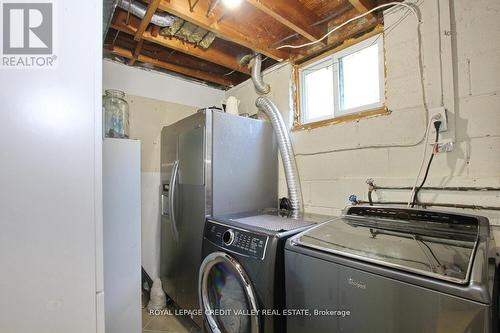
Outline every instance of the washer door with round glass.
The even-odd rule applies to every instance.
[[[206,257],[200,268],[199,283],[200,304],[208,327],[212,333],[256,333],[260,332],[260,324],[259,320],[257,300],[251,281],[241,266],[233,257],[226,253],[220,252],[214,252]]]

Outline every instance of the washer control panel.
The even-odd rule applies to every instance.
[[[269,237],[258,233],[249,231],[239,228],[221,224],[208,220],[205,229],[205,237],[216,245],[235,253],[260,259],[264,259],[267,242]]]

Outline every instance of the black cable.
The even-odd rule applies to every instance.
[[[417,202],[417,199],[418,193],[426,182],[430,168],[431,165],[435,154],[435,150],[433,148],[433,151],[428,163],[424,177],[420,185],[415,191],[413,198],[411,208],[412,206],[413,209]],[[436,136],[434,146],[438,143],[439,135],[439,130],[441,123],[441,121],[434,121],[434,126],[436,130]]]
[[[431,165],[434,157],[434,153],[433,152],[429,160],[423,180],[419,187],[415,190],[411,206],[413,209],[417,202],[417,196],[421,188],[425,182],[427,178],[430,168]]]
[[[368,185],[368,199],[370,206],[373,206],[372,193],[375,189],[375,187],[373,179],[367,179],[366,182]]]
[[[370,189],[368,192],[368,198],[370,207],[371,206],[373,206],[372,193],[373,190]]]

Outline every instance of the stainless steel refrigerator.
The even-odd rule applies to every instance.
[[[163,128],[161,136],[161,211],[162,215],[161,236],[160,275],[165,292],[182,309],[199,309],[197,290],[198,269],[201,263],[201,247],[206,216],[244,212],[278,206],[278,151],[277,144],[271,124],[265,121],[232,115],[213,110],[203,110],[172,125]],[[194,318],[201,326],[200,318]]]

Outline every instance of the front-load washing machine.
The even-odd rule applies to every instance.
[[[221,218],[215,217],[208,218],[205,225],[202,249],[202,262],[199,275],[199,290],[200,304],[204,317],[206,330],[211,333],[279,333],[284,332],[286,322],[281,313],[285,305],[284,290],[284,244],[287,238],[315,224],[332,219],[332,217],[310,214],[300,214],[294,217],[284,216],[276,211],[265,211],[267,212],[244,214]]]
[[[310,316],[287,316],[287,333],[322,333],[331,332],[356,333],[360,332],[383,333],[485,333],[498,332],[498,250],[493,239],[488,220],[482,217],[448,212],[390,207],[369,207],[355,206],[348,209],[344,216],[314,227],[289,239],[285,252],[286,282],[286,303],[288,308],[304,308],[310,310]]]

